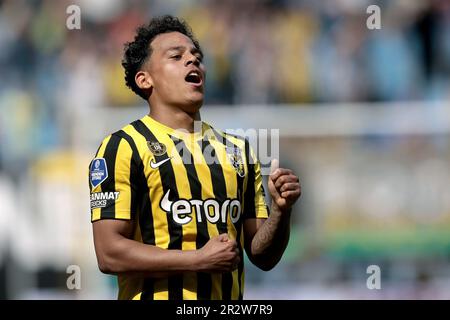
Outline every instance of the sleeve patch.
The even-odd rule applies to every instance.
[[[93,188],[97,187],[99,185],[106,180],[108,176],[108,172],[105,159],[103,158],[96,158],[91,162],[90,173],[90,181]]]

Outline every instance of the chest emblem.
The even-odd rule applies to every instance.
[[[245,173],[244,165],[242,156],[241,149],[235,146],[231,147],[226,146],[226,149],[227,157],[230,162],[240,177],[244,177]]]
[[[167,152],[167,148],[166,147],[163,143],[152,141],[147,141],[147,145],[151,153],[155,156],[159,156],[163,155]]]

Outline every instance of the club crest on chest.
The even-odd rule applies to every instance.
[[[167,151],[167,150],[166,146],[162,143],[154,141],[147,141],[147,145],[151,153],[155,156],[160,156],[164,155]]]
[[[240,177],[244,177],[245,173],[245,170],[242,155],[241,149],[235,146],[231,147],[227,146],[226,149],[227,157],[230,162]]]

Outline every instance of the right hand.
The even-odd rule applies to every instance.
[[[199,271],[206,272],[217,272],[219,273],[230,272],[234,270],[238,267],[240,261],[239,252],[236,241],[229,239],[227,234],[223,233],[216,237],[210,239],[202,248],[197,251],[198,255],[198,265]]]

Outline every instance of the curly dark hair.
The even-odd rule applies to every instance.
[[[168,15],[164,15],[152,19],[148,25],[140,26],[137,30],[134,40],[125,44],[124,55],[122,62],[122,65],[125,70],[125,81],[127,86],[134,92],[145,100],[147,101],[149,97],[149,92],[138,87],[135,81],[135,76],[150,56],[152,52],[151,43],[156,36],[163,33],[174,32],[179,32],[190,38],[197,49],[201,50],[200,46],[191,29],[184,20]]]

